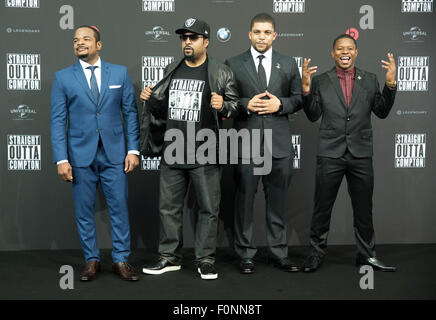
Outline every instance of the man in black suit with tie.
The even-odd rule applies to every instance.
[[[372,198],[374,181],[372,160],[373,150],[373,139],[371,121],[371,111],[379,118],[386,118],[393,106],[396,90],[396,68],[393,55],[388,52],[388,61],[382,61],[382,68],[386,69],[386,82],[381,94],[376,75],[358,68],[354,64],[358,54],[356,40],[349,35],[343,34],[334,39],[332,54],[336,66],[311,80],[311,75],[315,73],[317,67],[308,67],[310,59],[304,59],[302,82],[304,112],[312,123],[322,117],[319,131],[316,174],[315,199],[310,236],[311,253],[301,267],[305,273],[317,270],[323,263],[332,210],[343,176],[346,176],[354,214],[354,226],[357,248],[356,265],[371,265],[375,270],[396,271],[395,267],[388,266],[376,258],[374,231],[372,217]]]
[[[286,201],[288,188],[291,180],[293,152],[291,145],[291,133],[288,115],[293,113],[302,108],[301,79],[295,60],[291,57],[283,55],[272,49],[272,44],[277,35],[275,31],[275,21],[270,15],[262,13],[255,16],[251,21],[249,36],[252,45],[250,49],[243,53],[227,60],[226,64],[230,66],[236,78],[240,95],[241,112],[234,122],[234,126],[236,130],[248,129],[253,140],[255,137],[254,130],[260,130],[260,150],[265,150],[264,156],[270,155],[271,171],[262,173],[262,179],[266,203],[266,210],[267,240],[270,257],[275,266],[285,271],[299,271],[299,269],[288,257],[287,226],[287,214]],[[241,260],[239,266],[240,272],[244,274],[254,273],[254,263],[253,259],[257,250],[253,242],[253,203],[260,177],[253,170],[256,166],[256,156],[247,156],[242,150],[242,142],[239,147],[239,160],[235,168],[235,176],[236,188],[234,209],[235,237],[234,247]]]

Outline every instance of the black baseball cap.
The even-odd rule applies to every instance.
[[[182,34],[186,32],[192,32],[198,34],[200,34],[207,38],[209,38],[210,31],[210,27],[209,26],[206,22],[199,19],[193,18],[188,18],[184,23],[183,27],[176,30],[175,33],[178,34]]]

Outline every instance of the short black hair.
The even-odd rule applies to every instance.
[[[345,38],[351,39],[354,43],[357,50],[357,43],[355,39],[351,36],[348,34],[342,34],[338,36],[334,39],[333,44],[333,50],[335,47],[335,45],[338,40]]]
[[[254,24],[260,22],[264,22],[271,23],[273,27],[274,31],[275,29],[275,22],[274,18],[270,15],[266,13],[260,13],[258,14],[252,18],[250,25],[250,30],[252,30]]]
[[[83,26],[79,26],[76,30],[76,31],[81,28],[87,28],[91,29],[94,33],[94,37],[95,37],[97,42],[102,40],[99,39],[101,39],[99,29],[98,31],[97,27],[88,25],[81,25]]]

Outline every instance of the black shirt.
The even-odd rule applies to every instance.
[[[170,165],[166,162],[164,156],[164,163],[172,167],[183,168],[193,168],[201,165],[196,162],[196,151],[198,146],[204,142],[196,142],[195,138],[199,130],[206,128],[214,130],[215,126],[214,109],[210,106],[211,92],[208,79],[208,73],[207,69],[208,61],[206,60],[203,64],[197,67],[190,67],[184,62],[174,71],[168,90],[168,114],[166,130],[177,129],[184,136],[183,145],[176,149],[171,153],[173,158],[177,158],[176,163]],[[164,155],[166,148],[170,145],[174,146],[175,142],[170,142],[164,143]],[[183,157],[179,152],[183,149]],[[181,141],[179,137],[176,140]]]

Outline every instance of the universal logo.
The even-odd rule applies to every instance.
[[[35,29],[23,28],[7,27],[6,29],[7,33],[40,33],[40,29]]]
[[[409,40],[405,42],[424,42],[422,38],[427,36],[427,32],[421,30],[419,27],[415,26],[413,27],[411,27],[409,31],[403,32],[403,36],[409,39]]]
[[[164,39],[165,36],[170,36],[170,35],[169,31],[164,30],[164,28],[160,26],[157,26],[153,27],[152,31],[146,31],[145,34],[147,36],[151,36],[152,38],[152,40],[148,40],[148,41],[155,42],[167,42],[169,41]]]
[[[5,7],[20,8],[40,8],[40,0],[5,0]]]
[[[11,109],[10,110],[10,114],[14,116],[13,120],[33,120],[33,115],[35,115],[37,113],[35,109],[23,104],[21,106],[20,104],[17,108]]]
[[[217,36],[218,40],[222,42],[226,42],[230,40],[231,36],[231,32],[228,28],[224,27],[221,27],[217,32]]]

